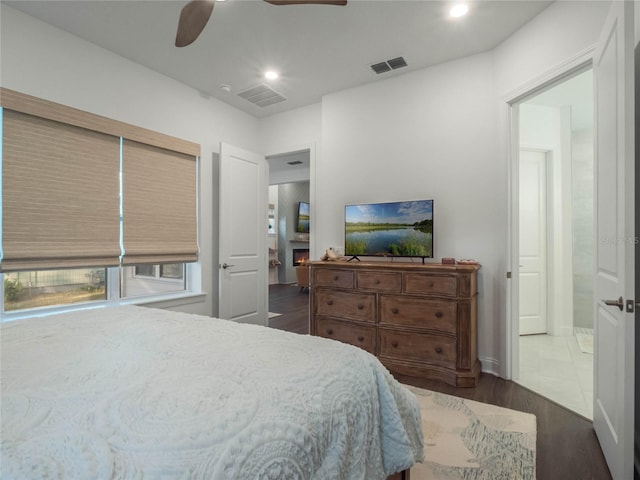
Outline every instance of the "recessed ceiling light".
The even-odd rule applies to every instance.
[[[264,75],[266,79],[273,80],[277,79],[279,75],[278,74],[277,72],[273,71],[266,71]]]
[[[468,9],[468,5],[464,4],[456,4],[451,8],[449,13],[451,17],[457,18],[463,16],[468,13],[469,7]]]

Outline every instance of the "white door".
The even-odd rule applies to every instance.
[[[594,62],[596,124],[596,199],[595,212],[596,234],[594,329],[594,427],[614,480],[633,479],[634,423],[634,315],[628,311],[626,301],[634,299],[634,189],[633,50],[633,2],[612,2],[611,10],[595,52]],[[604,303],[617,303],[619,298],[622,308]]]
[[[267,230],[268,164],[264,157],[227,144],[220,144],[219,230],[219,317],[245,323],[267,325],[268,319],[267,248]]]
[[[522,149],[520,153],[519,166],[519,255],[519,310],[520,314],[519,331],[520,335],[547,333],[547,204],[546,200],[547,192],[546,183],[547,173],[545,152]]]

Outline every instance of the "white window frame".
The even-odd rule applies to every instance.
[[[159,308],[172,307],[201,302],[206,295],[201,289],[201,267],[199,263],[185,263],[185,289],[181,291],[163,293],[132,297],[121,297],[120,290],[120,267],[108,267],[105,276],[106,299],[79,303],[41,307],[4,312],[4,274],[0,274],[0,296],[2,303],[0,311],[0,321],[5,322],[19,320],[31,317],[42,317],[57,313],[87,309],[111,307],[122,305],[140,305],[155,306]]]

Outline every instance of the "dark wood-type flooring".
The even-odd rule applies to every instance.
[[[456,388],[441,382],[426,380],[401,378],[397,379],[427,389],[534,414],[537,419],[537,480],[605,480],[612,479],[598,443],[591,421],[513,382],[502,379],[489,374],[481,374],[478,386],[474,388]],[[283,314],[270,320],[271,327],[303,334],[309,334],[309,299],[308,290],[301,291],[297,286],[277,284],[269,287],[269,311]]]

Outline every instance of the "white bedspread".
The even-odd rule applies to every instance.
[[[320,479],[379,480],[422,460],[422,433],[418,405],[414,395],[399,384],[375,358],[360,349],[329,340],[200,316],[131,306],[88,310],[1,324],[1,479],[58,478],[65,479]]]

